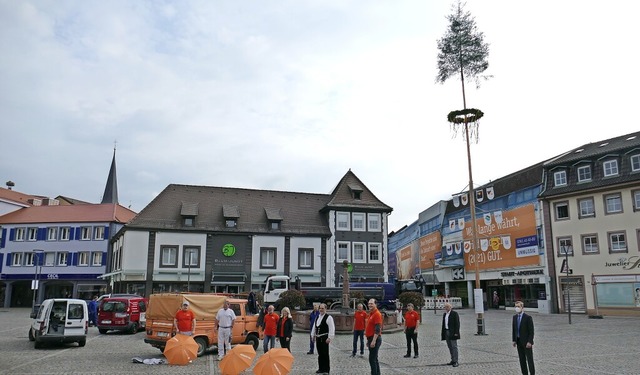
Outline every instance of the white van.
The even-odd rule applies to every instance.
[[[78,299],[58,298],[60,299],[46,299],[41,305],[37,313],[32,313],[30,318],[33,318],[32,324],[29,330],[29,341],[35,341],[35,348],[40,348],[43,343],[60,343],[77,342],[81,348],[85,346],[88,329],[88,309],[86,301]]]

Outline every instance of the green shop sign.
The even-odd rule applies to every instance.
[[[236,254],[236,249],[234,245],[229,243],[227,244],[225,244],[222,248],[222,252],[225,257],[231,257]]]

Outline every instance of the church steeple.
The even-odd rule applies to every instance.
[[[101,204],[109,203],[118,204],[118,190],[117,185],[116,166],[116,162],[115,157],[116,149],[114,145],[114,150],[113,157],[108,177],[105,188],[104,193]]]

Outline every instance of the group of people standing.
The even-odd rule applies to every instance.
[[[380,375],[380,367],[378,359],[378,352],[382,342],[382,334],[383,322],[382,315],[377,308],[377,304],[375,298],[368,301],[369,314],[364,309],[363,304],[358,304],[356,312],[354,314],[354,330],[352,358],[356,355],[358,342],[360,342],[360,355],[364,356],[364,338],[366,337],[367,348],[369,349],[369,362],[371,369],[371,375]],[[317,374],[330,374],[330,363],[329,346],[335,335],[335,324],[332,316],[327,313],[327,307],[325,303],[314,306],[314,310],[310,315],[310,349],[307,354],[314,354],[314,342],[318,355],[318,367]]]
[[[288,307],[283,308],[280,315],[274,312],[274,305],[270,305],[265,308],[267,309],[261,312],[258,324],[263,329],[263,352],[267,352],[275,347],[276,338],[278,338],[281,348],[285,348],[291,351],[290,346],[293,333],[293,321],[291,313]]]

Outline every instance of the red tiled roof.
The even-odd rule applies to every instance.
[[[37,198],[37,196],[30,195],[26,194],[0,187],[0,199],[9,201],[17,203],[31,206],[32,204],[27,201],[30,199]]]
[[[41,223],[82,222],[113,222],[126,223],[135,217],[136,213],[122,206],[113,204],[82,204],[80,205],[37,206],[23,208],[0,217],[0,224]]]

